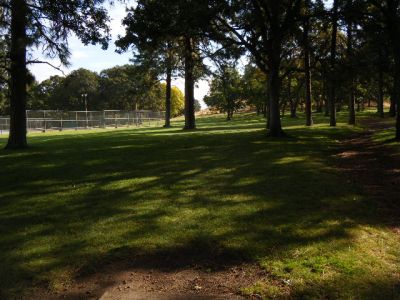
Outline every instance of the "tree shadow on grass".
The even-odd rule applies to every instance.
[[[206,134],[206,130],[193,134],[168,136],[151,129],[147,135],[125,131],[89,134],[84,137],[50,138],[44,143],[39,136],[32,139],[39,144],[31,154],[1,155],[0,246],[2,263],[0,267],[0,287],[6,297],[17,295],[25,288],[44,282],[52,286],[102,270],[111,264],[120,271],[134,267],[171,270],[194,264],[206,267],[212,265],[216,269],[246,262],[275,261],[290,255],[294,250],[320,243],[325,251],[345,249],[353,243],[352,230],[363,224],[379,225],[380,219],[373,219],[374,209],[370,203],[332,169],[328,155],[338,133],[323,129],[317,131],[320,140],[312,136],[315,132],[298,129],[287,130],[297,139],[287,139],[284,143],[266,139],[262,131],[255,131],[251,126],[234,126],[239,132]],[[226,128],[215,123],[215,128]]]

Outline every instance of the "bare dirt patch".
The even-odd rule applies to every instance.
[[[114,259],[100,266],[86,266],[80,271],[81,275],[76,278],[73,284],[67,286],[60,292],[42,290],[32,297],[36,300],[39,295],[41,299],[99,299],[103,300],[134,299],[178,300],[183,299],[249,299],[242,295],[242,289],[253,285],[260,281],[266,280],[268,275],[263,269],[253,262],[246,262],[245,258],[223,251],[216,254],[209,251],[202,244],[195,249],[191,246],[184,249],[174,249],[146,255],[134,256],[129,259]],[[258,300],[259,295],[254,295],[249,298]]]
[[[189,268],[178,270],[171,272],[156,270],[134,269],[110,275],[104,274],[97,274],[81,283],[78,282],[73,286],[60,293],[46,296],[47,299],[100,299],[104,300],[125,299],[239,299],[245,299],[240,293],[241,288],[248,287],[266,275],[264,271],[253,265],[243,265],[220,271],[214,271],[193,268]]]

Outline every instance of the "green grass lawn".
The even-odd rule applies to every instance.
[[[356,298],[387,299],[400,297],[399,275],[400,237],[384,225],[384,221],[375,216],[375,204],[335,168],[333,155],[340,140],[356,130],[341,123],[337,128],[330,128],[323,117],[316,117],[317,125],[312,128],[303,127],[304,120],[284,119],[285,129],[291,136],[281,141],[265,137],[264,120],[254,115],[241,115],[229,124],[221,115],[199,118],[197,131],[183,132],[178,120],[170,130],[157,128],[33,134],[29,135],[30,149],[18,152],[0,151],[0,299],[6,299],[28,292],[32,287],[45,285],[54,290],[60,290],[82,272],[95,272],[97,266],[113,260],[122,260],[134,255],[172,253],[178,249],[197,249],[196,253],[224,253],[258,263],[270,273],[265,281],[244,291],[261,293],[266,297],[285,296],[289,291],[293,297],[314,298]],[[7,140],[0,135],[0,148]]]

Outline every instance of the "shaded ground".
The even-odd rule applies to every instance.
[[[142,269],[138,268],[134,268],[130,271],[111,273],[114,266],[108,269],[103,273],[98,273],[82,281],[78,280],[75,286],[69,288],[64,292],[60,292],[58,296],[54,294],[48,295],[41,293],[35,295],[36,299],[39,294],[41,299],[102,299],[106,300],[123,299],[218,299],[246,299],[239,294],[241,289],[252,285],[256,282],[265,278],[265,272],[253,265],[243,265],[243,264],[224,270],[213,271],[194,266],[188,266],[172,271],[167,269],[162,270],[156,265],[154,270],[147,268]]]
[[[337,162],[340,169],[343,172],[350,178],[351,183],[361,187],[365,194],[372,198],[377,205],[378,211],[382,218],[386,220],[386,225],[393,226],[394,230],[399,230],[400,222],[400,158],[397,153],[386,145],[391,140],[383,141],[375,141],[373,138],[376,133],[389,130],[394,126],[385,120],[374,117],[363,119],[361,125],[366,129],[354,135],[350,138],[346,139],[341,142],[340,150],[337,155]]]
[[[16,152],[0,151],[0,299],[12,299],[27,295],[34,299],[43,298],[148,298],[156,297],[172,298],[184,295],[233,298],[242,294],[267,297],[392,299],[399,297],[399,275],[400,241],[397,234],[388,228],[388,218],[377,215],[376,202],[363,187],[348,180],[353,173],[343,176],[343,170],[359,159],[340,162],[342,170],[337,170],[337,163],[343,159],[332,160],[341,142],[357,130],[342,123],[331,129],[323,115],[316,116],[314,128],[304,128],[304,119],[284,119],[285,129],[291,137],[277,140],[265,138],[265,120],[253,115],[242,115],[228,123],[220,116],[199,118],[199,130],[191,132],[182,132],[180,123],[171,129],[147,129],[91,132],[38,134],[30,137],[31,150]],[[343,147],[341,157],[352,157]],[[356,153],[362,146],[351,150]],[[0,145],[6,140],[0,137]]]
[[[217,249],[204,245],[199,242],[196,248],[174,249],[144,255],[120,260],[114,259],[102,266],[96,266],[95,270],[85,267],[72,285],[65,288],[55,295],[52,291],[49,295],[45,290],[38,290],[33,298],[50,299],[100,299],[104,300],[129,299],[138,299],[142,300],[149,299],[165,300],[188,299],[244,299],[241,290],[263,280],[267,277],[266,271],[254,263],[245,263],[245,258],[235,257],[236,255],[221,249]],[[250,297],[256,299],[257,294]]]

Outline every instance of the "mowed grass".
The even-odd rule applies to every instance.
[[[172,129],[157,128],[33,134],[29,137],[31,149],[17,152],[0,150],[0,299],[6,299],[34,292],[34,286],[47,286],[53,291],[63,290],[80,274],[93,272],[106,263],[122,261],[145,254],[149,256],[179,254],[182,249],[196,249],[192,256],[209,256],[209,261],[217,252],[259,264],[269,272],[265,279],[242,292],[260,294],[266,297],[327,298],[388,299],[400,297],[399,275],[400,239],[376,214],[376,204],[335,167],[335,154],[340,140],[360,129],[339,124],[338,128],[328,128],[326,118],[316,116],[316,126],[309,128],[303,127],[304,120],[283,119],[285,130],[291,137],[283,139],[266,138],[264,119],[253,115],[239,115],[230,123],[222,115],[198,118],[198,131],[184,132],[180,121],[175,122]],[[4,146],[7,138],[0,136],[0,147]]]

